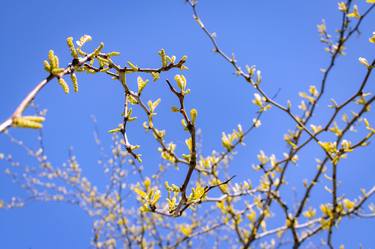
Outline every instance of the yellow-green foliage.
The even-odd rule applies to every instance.
[[[234,72],[249,87],[249,99],[244,108],[254,108],[255,112],[244,125],[239,125],[230,132],[223,132],[215,139],[218,144],[213,151],[201,150],[199,122],[210,122],[203,112],[191,107],[187,77],[180,72],[186,70],[187,56],[177,57],[162,49],[158,53],[162,64],[155,67],[143,67],[141,63],[128,61],[125,65],[115,61],[120,52],[106,52],[103,42],[90,52],[84,50],[84,45],[93,38],[85,34],[76,41],[70,36],[66,41],[73,60],[64,67],[59,66],[59,58],[50,49],[47,60],[43,61],[44,68],[49,74],[47,81],[56,80],[65,93],[69,94],[69,86],[64,77],[69,75],[75,93],[79,89],[77,75],[82,73],[106,75],[120,86],[124,99],[122,109],[109,132],[114,140],[108,155],[102,150],[104,160],[98,161],[110,183],[103,188],[96,186],[86,178],[73,153],[69,153],[69,158],[63,166],[55,166],[47,160],[43,147],[34,151],[11,136],[12,141],[24,148],[40,165],[16,174],[20,167],[11,158],[0,153],[0,160],[5,160],[12,166],[4,172],[16,180],[22,179],[22,186],[39,199],[61,201],[77,204],[93,218],[93,245],[97,248],[118,248],[134,246],[138,248],[195,248],[196,242],[211,239],[235,248],[276,248],[275,240],[286,238],[291,248],[299,248],[316,235],[324,233],[328,246],[333,249],[332,236],[343,219],[358,217],[375,217],[375,207],[371,205],[365,208],[369,200],[375,193],[375,186],[369,189],[361,189],[356,197],[341,192],[341,169],[346,158],[371,142],[375,129],[366,117],[371,115],[371,105],[375,99],[368,91],[369,81],[375,62],[363,56],[354,62],[360,64],[358,74],[363,76],[361,81],[351,95],[339,101],[332,99],[328,106],[322,99],[326,95],[332,68],[338,65],[337,59],[345,55],[346,46],[371,11],[375,2],[371,0],[357,5],[353,1],[339,2],[336,10],[343,20],[335,35],[330,35],[330,28],[324,19],[317,27],[321,41],[332,65],[323,70],[322,82],[307,87],[298,94],[298,102],[287,100],[280,101],[267,92],[274,87],[266,82],[266,73],[255,66],[246,66],[244,72],[234,56],[229,56],[219,46],[213,33],[209,31],[198,14],[196,1],[186,1],[192,8],[195,21],[212,44],[216,53],[234,68]],[[272,154],[273,145],[266,149],[259,148],[256,155],[245,155],[253,163],[246,166],[243,178],[253,178],[239,181],[229,174],[232,160],[239,151],[239,146],[247,142],[256,149],[257,141],[247,139],[249,135],[255,133],[264,121],[263,116],[277,111],[293,124],[283,137],[285,152]],[[44,115],[24,116],[23,111],[16,111],[10,122],[13,127],[40,129],[45,120]],[[314,173],[299,181],[297,196],[292,200],[285,193],[291,191],[288,174],[297,167],[303,167]],[[173,137],[175,133],[161,127],[158,112],[164,108],[173,111],[169,115],[178,116],[174,129],[182,131],[180,137]],[[150,90],[151,80],[163,85],[174,98],[174,104],[163,100]],[[132,136],[133,126],[142,126],[155,142],[144,144],[138,137]],[[142,164],[144,146],[155,146],[155,150],[161,158],[154,162],[147,160]],[[305,162],[301,151],[311,149],[317,156],[316,162]],[[15,200],[8,202],[0,199],[0,209],[17,206]],[[326,120],[316,118],[323,107],[329,111]],[[327,199],[316,195],[316,189],[326,190]],[[167,71],[173,71],[175,81],[164,78]],[[371,43],[375,43],[375,32],[365,37]],[[101,142],[96,133],[96,142],[101,147]],[[217,122],[226,117],[224,112]],[[156,168],[153,174],[148,172]]]

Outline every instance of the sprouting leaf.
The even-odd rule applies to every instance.
[[[190,110],[190,114],[192,123],[195,124],[198,112],[196,112],[198,111],[194,108]]]
[[[154,112],[158,105],[160,104],[161,100],[159,97],[157,100],[153,102],[150,100],[148,101],[148,105],[150,109],[150,112]]]
[[[140,95],[141,93],[146,86],[148,82],[148,80],[143,80],[142,77],[138,76],[137,78],[138,92]]]
[[[158,80],[159,78],[160,80],[160,74],[157,72],[152,72],[151,74],[153,78],[153,80],[154,82]]]
[[[76,44],[80,47],[81,47],[87,42],[92,40],[92,37],[89,35],[85,35],[87,34],[83,35],[77,42],[76,40]]]
[[[178,86],[182,92],[184,92],[186,88],[187,82],[186,84],[186,79],[184,75],[178,75],[180,74],[176,75],[175,76],[174,78],[177,83]]]
[[[147,193],[140,189],[141,188],[136,187],[133,189],[136,194],[144,199],[147,199]]]

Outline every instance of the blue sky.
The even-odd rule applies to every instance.
[[[70,57],[65,41],[68,36],[77,38],[86,33],[93,37],[92,46],[104,41],[106,51],[120,51],[121,55],[116,62],[124,64],[129,60],[143,66],[159,66],[158,50],[162,48],[178,57],[188,54],[187,73],[188,85],[192,92],[188,97],[188,106],[199,110],[198,125],[202,130],[203,152],[208,154],[213,150],[220,150],[221,131],[229,132],[240,123],[244,126],[249,123],[256,109],[251,103],[254,91],[233,73],[233,68],[213,53],[211,45],[193,20],[190,7],[181,0],[149,1],[94,1],[31,1],[4,1],[0,10],[0,46],[2,51],[0,73],[0,120],[7,118],[19,102],[34,85],[46,76],[42,63],[50,49],[54,49],[62,64],[68,64]],[[284,103],[290,98],[298,106],[298,92],[320,82],[322,75],[319,69],[328,65],[329,57],[319,40],[316,26],[324,17],[331,34],[338,26],[340,14],[337,10],[337,2],[331,0],[299,1],[295,0],[283,1],[207,1],[201,0],[198,9],[207,27],[216,33],[219,44],[229,54],[233,52],[241,65],[254,64],[263,71],[264,87],[271,96],[281,88],[277,101]],[[66,161],[69,146],[73,146],[85,174],[96,183],[103,184],[103,178],[96,162],[98,151],[93,138],[93,125],[90,117],[95,114],[104,142],[109,146],[111,137],[105,133],[121,121],[122,103],[122,93],[120,85],[103,76],[79,75],[80,93],[65,96],[56,82],[52,82],[38,95],[37,103],[48,110],[44,131],[45,142],[50,161],[58,165]],[[58,203],[30,203],[26,208],[0,212],[0,248],[14,249],[33,248],[43,249],[52,248],[88,248],[91,231],[91,220],[76,207]],[[356,36],[348,45],[347,56],[340,58],[329,82],[326,99],[322,101],[319,107],[323,114],[314,121],[324,120],[328,112],[326,107],[332,97],[339,100],[349,96],[364,74],[364,67],[358,63],[357,57],[364,56],[371,60],[375,55],[374,45],[368,43],[368,38],[374,30],[375,16],[374,12],[361,29],[362,35]],[[241,148],[229,172],[240,175],[239,180],[253,177],[250,165],[256,161],[256,154],[262,149],[268,154],[274,153],[280,157],[286,149],[282,135],[294,125],[284,114],[273,108],[262,120],[263,126],[246,140],[246,146]],[[359,187],[369,188],[374,184],[373,165],[374,145],[352,154],[344,163],[340,174],[343,180],[340,190],[353,198],[359,194]],[[375,246],[375,238],[365,235],[375,229],[375,222],[371,220],[352,220],[341,225],[335,238],[335,244],[345,243],[348,248],[358,248],[361,242],[365,249]],[[165,127],[178,146],[185,143],[179,128],[179,120],[169,113],[169,106],[174,100],[161,80],[145,94],[152,99],[161,98],[159,126]],[[145,142],[143,149],[146,172],[156,169],[161,160],[156,153],[157,146],[144,131],[133,125],[130,140]],[[312,149],[309,153],[304,153],[299,164],[289,176],[299,184],[315,169],[313,161],[320,151]],[[17,159],[26,164],[35,163],[4,137],[0,135],[0,152],[13,154]],[[0,172],[0,199],[24,193]],[[35,145],[36,131],[11,131],[15,135]],[[368,90],[374,92],[375,80],[371,78]],[[176,71],[162,76],[171,79]],[[366,4],[361,0],[359,6],[361,11]],[[375,122],[374,114],[368,120]]]

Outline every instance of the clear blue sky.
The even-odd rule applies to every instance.
[[[92,45],[104,41],[106,51],[120,51],[119,64],[130,60],[142,66],[159,66],[158,49],[165,48],[168,54],[174,54],[178,57],[186,54],[189,58],[187,64],[190,69],[186,74],[192,93],[188,98],[189,106],[199,109],[198,125],[203,131],[203,152],[208,153],[214,149],[219,150],[221,131],[229,132],[240,123],[246,126],[256,109],[251,103],[254,91],[234,74],[231,67],[212,52],[212,46],[193,20],[191,9],[183,0],[147,1],[110,0],[106,1],[3,1],[0,10],[1,54],[0,81],[0,120],[7,118],[19,102],[34,85],[46,76],[42,63],[50,49],[54,49],[62,64],[70,62],[65,40],[69,35],[77,38],[86,33],[93,37]],[[330,0],[300,1],[262,1],[258,0],[218,1],[201,0],[198,9],[209,29],[217,33],[217,38],[223,49],[229,53],[234,52],[240,64],[255,64],[262,70],[265,90],[272,95],[281,89],[277,100],[283,104],[289,98],[298,106],[298,92],[320,82],[322,75],[319,70],[328,64],[329,57],[319,40],[316,25],[325,17],[330,33],[334,33],[340,19],[336,1]],[[109,148],[111,138],[105,132],[120,123],[122,108],[122,94],[120,85],[103,76],[79,75],[80,93],[65,96],[55,81],[49,84],[37,98],[37,103],[48,111],[44,132],[45,142],[50,160],[57,165],[62,164],[67,157],[69,147],[73,146],[85,174],[99,185],[103,183],[100,169],[96,163],[98,153],[93,137],[93,125],[89,115],[95,115],[104,140]],[[91,236],[91,221],[79,208],[59,203],[30,203],[26,208],[8,211],[0,210],[0,247],[6,249],[75,249],[88,248]],[[286,147],[282,136],[294,124],[282,113],[273,108],[262,120],[263,126],[246,140],[246,147],[241,148],[229,172],[240,175],[237,180],[252,178],[251,164],[256,162],[256,153],[262,149],[268,154],[275,153],[280,158]],[[319,107],[323,111],[331,97],[341,100],[348,96],[364,74],[364,67],[358,63],[357,58],[363,55],[372,60],[375,55],[375,46],[368,43],[368,38],[374,30],[375,16],[373,12],[361,30],[362,34],[349,43],[347,56],[340,58],[335,71],[328,84],[327,98],[322,101]],[[340,190],[352,198],[358,196],[360,187],[370,188],[374,183],[374,160],[375,146],[370,146],[349,157],[340,167],[340,176],[343,180]],[[375,237],[369,235],[375,228],[375,220],[352,220],[342,224],[335,235],[335,245],[343,243],[349,248],[359,248],[360,243],[366,248],[375,248]],[[179,129],[179,120],[170,116],[168,106],[174,101],[161,80],[147,95],[154,99],[161,97],[160,115],[167,118],[157,120],[161,127],[165,127],[176,143],[182,147],[184,140]],[[315,149],[313,154],[302,154],[298,165],[290,174],[297,186],[316,168],[312,160],[321,154]],[[151,172],[158,167],[160,161],[155,152],[157,148],[153,142],[142,147],[146,172]],[[17,159],[26,164],[36,164],[15,146],[10,144],[6,136],[0,136],[0,152],[14,154]],[[22,190],[11,182],[4,174],[0,172],[0,199],[23,194]],[[135,131],[129,136],[134,142],[151,141],[144,131],[133,126]],[[11,131],[15,135],[33,144],[36,133],[32,131]],[[368,91],[375,91],[375,80],[371,77]],[[171,72],[163,78],[172,78],[175,72]],[[0,162],[1,172],[7,166]],[[317,122],[324,119],[324,115],[316,118]],[[374,114],[368,120],[375,122]],[[361,0],[360,9],[366,4]]]

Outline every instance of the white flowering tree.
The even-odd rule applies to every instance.
[[[241,67],[238,61],[221,49],[215,35],[204,25],[204,19],[198,13],[198,2],[191,0],[186,2],[192,9],[194,20],[211,43],[216,54],[230,65],[245,84],[252,86],[253,102],[257,110],[250,124],[239,125],[230,133],[223,133],[221,139],[222,151],[205,154],[200,151],[199,132],[196,121],[209,122],[209,117],[199,116],[197,109],[185,107],[191,93],[182,71],[187,69],[187,55],[177,59],[162,48],[159,52],[161,64],[153,67],[141,67],[129,61],[125,65],[115,62],[119,52],[107,52],[102,42],[92,51],[86,51],[85,44],[92,39],[86,34],[76,41],[71,36],[66,40],[73,60],[66,66],[60,65],[58,56],[51,49],[43,65],[48,74],[23,100],[10,117],[0,124],[0,132],[37,160],[38,164],[33,166],[22,166],[10,155],[0,154],[1,164],[6,166],[5,172],[18,184],[23,187],[29,196],[26,200],[15,197],[10,200],[0,200],[0,208],[7,209],[22,207],[30,200],[68,202],[79,207],[93,218],[93,233],[91,244],[93,248],[191,248],[205,247],[226,248],[302,248],[308,240],[320,245],[314,238],[323,238],[322,246],[334,248],[334,234],[342,220],[350,218],[366,218],[375,217],[375,207],[370,204],[370,200],[375,191],[375,185],[369,189],[361,189],[359,196],[347,196],[339,190],[341,180],[338,175],[342,161],[350,154],[369,145],[375,130],[367,117],[371,114],[371,105],[375,99],[367,89],[375,66],[375,58],[360,57],[359,61],[363,66],[362,70],[354,73],[360,77],[360,82],[353,85],[352,94],[341,101],[332,100],[327,109],[329,113],[328,118],[317,123],[315,118],[320,116],[318,106],[325,95],[329,77],[338,60],[343,59],[347,43],[354,37],[375,6],[375,0],[367,0],[367,9],[360,10],[353,0],[338,3],[338,10],[341,14],[341,22],[334,36],[328,33],[325,22],[317,25],[321,40],[329,57],[328,65],[323,69],[320,84],[299,93],[301,100],[295,106],[291,101],[281,103],[263,88],[261,71],[254,66]],[[35,115],[24,115],[43,89],[56,80],[65,93],[69,94],[71,86],[78,93],[78,77],[83,73],[106,75],[120,84],[123,90],[123,113],[120,124],[108,132],[114,137],[110,155],[99,162],[110,179],[107,186],[96,186],[85,177],[73,152],[65,165],[59,167],[52,164],[44,152],[42,132],[38,138],[40,145],[36,148],[30,147],[12,135],[11,130],[20,128],[41,129],[46,117],[44,111],[35,110]],[[261,127],[263,113],[280,111],[295,124],[283,137],[288,148],[283,155],[268,154],[260,150],[251,173],[257,176],[257,182],[244,181],[237,182],[235,177],[229,174],[232,160],[239,145],[244,144],[245,139]],[[171,111],[180,116],[186,147],[180,152],[176,150],[175,138],[167,136],[167,132],[158,126],[157,109],[161,99],[157,96],[150,100],[143,97],[150,81],[157,81],[168,86],[169,91],[175,98],[175,105],[171,106]],[[299,152],[319,147],[314,173],[303,180],[303,188],[298,188],[299,198],[291,200],[283,195],[288,186],[287,172],[295,170],[291,165],[299,163]],[[164,163],[152,174],[145,174],[142,164],[142,142],[129,139],[128,124],[132,122],[141,125],[155,140]],[[318,188],[325,188],[330,200],[322,202],[314,190]],[[163,79],[163,72],[177,70],[173,81]],[[167,178],[167,174],[184,174],[183,181],[179,182]],[[375,33],[361,35],[371,43],[375,46]],[[127,80],[129,74],[137,74],[136,87]],[[133,110],[140,110],[144,116],[138,118],[133,115]],[[99,146],[103,146],[98,135],[95,139]]]

